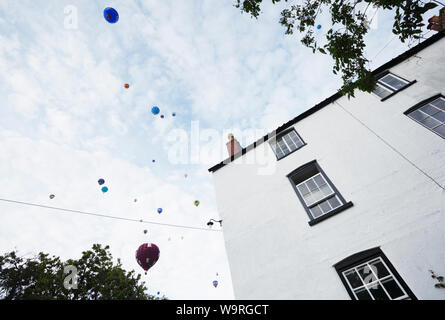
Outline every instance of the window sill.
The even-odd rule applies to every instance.
[[[328,213],[319,217],[309,221],[308,223],[311,227],[312,226],[320,222],[337,214],[353,206],[353,203],[350,201]]]
[[[381,102],[385,101],[398,93],[404,90],[412,85],[418,81],[415,80],[407,84],[402,88],[392,93],[384,98],[381,99]]]

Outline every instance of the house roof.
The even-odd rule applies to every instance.
[[[303,119],[320,110],[335,101],[343,95],[339,92],[337,92],[311,108],[300,114],[294,118],[278,127],[276,130],[267,134],[262,138],[244,148],[239,152],[208,169],[209,172],[214,172],[243,155],[247,152],[276,135]],[[373,71],[372,72],[373,75],[377,76],[381,73],[393,67],[407,59],[436,42],[445,37],[445,30],[434,35],[410,49],[401,54]]]

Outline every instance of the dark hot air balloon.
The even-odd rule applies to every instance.
[[[145,271],[145,274],[158,260],[160,255],[160,251],[158,247],[154,244],[150,243],[147,243],[140,245],[137,251],[136,252],[136,259],[138,263]]]
[[[162,208],[158,208],[157,211],[159,214],[162,213],[163,209]]]
[[[105,180],[101,178],[101,179],[98,180],[98,184],[101,185],[103,185],[105,182]]]
[[[216,288],[218,284],[218,281],[216,280],[213,281],[213,286]]]

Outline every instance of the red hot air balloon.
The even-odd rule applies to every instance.
[[[128,89],[130,87],[129,84],[128,85],[127,83],[123,86]]]
[[[145,243],[140,246],[136,252],[136,259],[139,265],[145,270],[145,275],[149,269],[158,261],[160,255],[160,251],[158,247],[154,244],[150,243]]]

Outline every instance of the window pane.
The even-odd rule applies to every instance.
[[[427,117],[427,116],[429,116],[424,113],[418,110],[415,111],[410,113],[409,116],[416,120],[421,121]]]
[[[319,187],[323,185],[326,185],[326,181],[325,180],[321,175],[322,174],[316,174],[318,175],[314,176],[314,179],[316,183]]]
[[[313,180],[314,179],[309,179],[311,180],[306,181],[306,185],[308,186],[309,190],[313,191],[314,190],[318,190],[318,188]]]
[[[389,300],[389,298],[388,296],[383,289],[380,283],[378,281],[377,283],[369,285],[368,288],[368,289],[376,301],[377,300]]]
[[[369,294],[367,290],[364,288],[362,288],[355,291],[354,291],[356,295],[358,300],[372,300],[372,298]]]
[[[327,185],[322,186],[320,189],[324,196],[327,196],[333,193],[333,192],[329,185],[325,184]]]
[[[301,195],[303,195],[303,196],[308,194],[309,192],[309,191],[305,183],[298,185],[297,187]]]
[[[375,261],[370,263],[372,269],[379,279],[383,278],[389,275],[391,275],[390,274],[384,264],[379,260]]]
[[[292,151],[296,149],[297,148],[295,144],[292,140],[288,135],[287,135],[283,137],[286,142],[288,145],[290,149],[290,151]]]
[[[426,105],[420,108],[420,110],[429,115],[432,115],[440,111],[438,110],[440,109],[438,109],[433,106],[429,104]]]
[[[345,276],[346,278],[353,289],[354,289],[358,287],[363,286],[363,283],[359,277],[355,270],[351,270],[347,272],[346,271]]]
[[[405,295],[405,294],[393,278],[389,278],[384,280],[383,279],[382,283],[386,290],[389,294],[391,298],[391,299],[395,299]]]
[[[434,100],[431,104],[443,110],[445,110],[445,99],[441,98]]]
[[[313,196],[312,193],[309,193],[305,195],[304,194],[303,198],[306,203],[306,205],[310,206],[311,205],[317,201]]]
[[[278,141],[278,144],[282,150],[284,154],[288,154],[290,151],[283,141],[282,139]]]
[[[365,265],[358,268],[357,269],[364,283],[367,284],[374,282],[377,280],[376,276],[372,273],[371,268],[367,265]]]
[[[327,200],[322,202],[319,205],[323,213],[326,213],[332,210],[332,209]]]
[[[392,91],[389,91],[389,89],[384,88],[378,85],[377,85],[376,89],[372,92],[375,94],[381,98],[383,98],[382,99],[386,97],[392,93]]]
[[[318,206],[316,206],[314,207],[309,209],[309,210],[314,218],[316,218],[322,215],[323,214],[321,210]]]
[[[425,126],[429,128],[433,128],[441,124],[439,121],[431,117],[429,117],[421,121]]]
[[[329,199],[328,200],[332,208],[334,208],[334,209],[340,206],[341,204],[335,195],[334,197],[333,197]]]
[[[445,111],[441,112],[443,111],[441,111],[437,113],[432,116],[434,118],[441,122],[445,122]]]
[[[445,125],[440,125],[442,126],[439,126],[433,129],[434,132],[438,133],[441,137],[445,138]]]
[[[398,90],[402,88],[407,84],[406,82],[399,79],[390,74],[389,74],[378,80]]]

